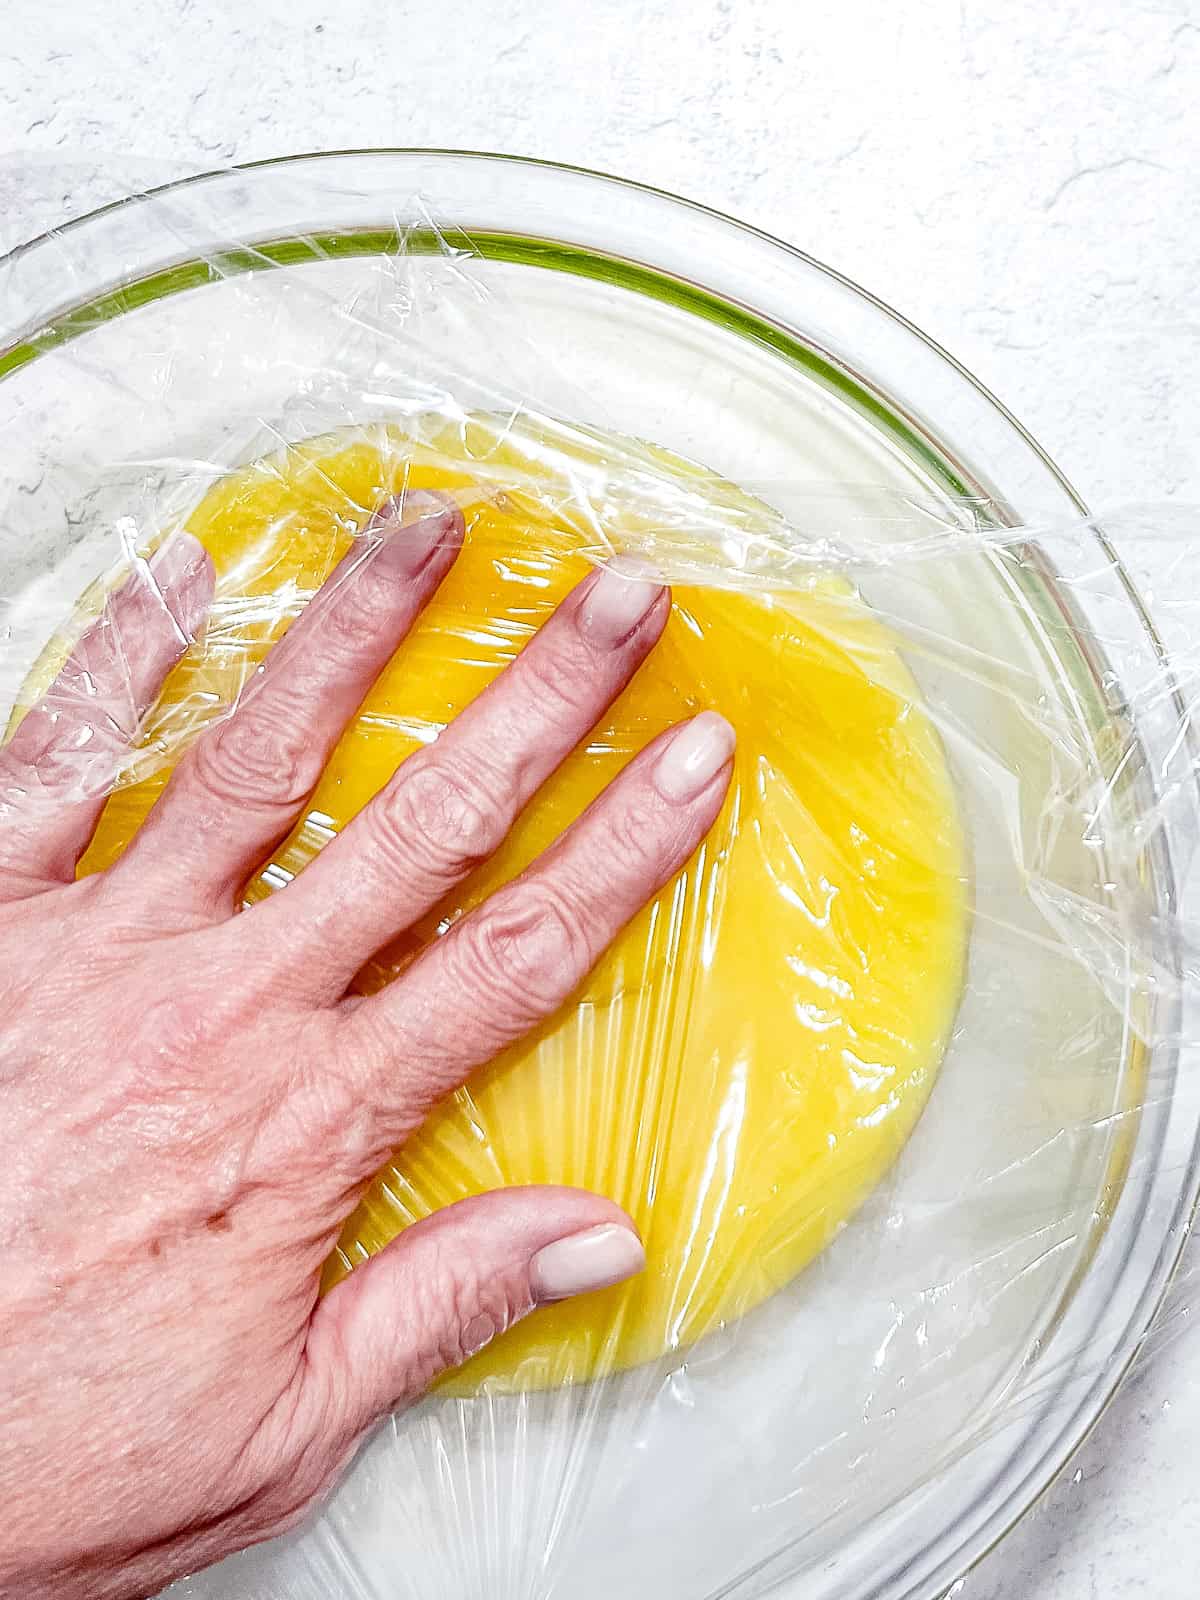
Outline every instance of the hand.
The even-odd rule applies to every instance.
[[[366,1429],[539,1304],[616,1282],[641,1268],[643,1249],[627,1215],[606,1199],[564,1188],[514,1189],[463,1202],[415,1226],[317,1303],[318,1270],[368,1179],[441,1096],[567,999],[622,926],[687,860],[718,813],[728,782],[733,730],[710,712],[668,733],[643,752],[543,858],[429,948],[392,986],[366,1000],[346,993],[361,964],[496,848],[517,814],[623,687],[659,637],[671,604],[665,589],[607,571],[589,575],[501,677],[432,745],[403,764],[379,796],[284,890],[242,913],[241,888],[295,822],[345,722],[457,555],[463,523],[444,499],[412,495],[405,513],[387,506],[271,655],[232,715],[192,746],[127,853],[103,876],[74,878],[129,736],[207,611],[214,577],[203,549],[182,533],[120,590],[0,756],[0,1229],[5,1264],[0,1301],[0,1595],[28,1600],[138,1596],[292,1524],[351,1456]]]

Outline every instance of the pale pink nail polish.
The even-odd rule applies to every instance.
[[[137,585],[148,581],[157,593],[157,602],[172,620],[179,635],[178,644],[184,648],[198,633],[213,597],[214,569],[205,545],[188,531],[180,529],[150,558],[148,580],[145,572],[139,569],[130,581]]]
[[[663,591],[663,586],[647,574],[645,569],[631,561],[604,567],[584,598],[579,614],[579,626],[589,641],[603,648],[613,648],[625,641],[648,613]]]
[[[680,728],[659,757],[653,773],[653,782],[664,798],[676,803],[687,803],[701,793],[732,757],[736,743],[736,732],[725,719],[715,712],[704,712]]]
[[[187,530],[179,530],[153,554],[149,562],[149,569],[155,583],[162,591],[174,588],[199,571],[207,563],[207,552],[199,540]]]
[[[439,549],[457,543],[459,515],[455,506],[444,497],[427,491],[414,490],[385,503],[375,514],[369,526],[372,531],[384,535],[384,544],[378,556],[402,575],[415,576],[425,568]]]
[[[533,1257],[530,1267],[530,1280],[536,1302],[542,1304],[609,1287],[641,1271],[645,1265],[645,1250],[639,1238],[627,1227],[615,1224],[598,1226],[558,1240],[542,1249]]]

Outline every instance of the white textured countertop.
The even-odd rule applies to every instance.
[[[90,169],[144,157],[151,175],[315,148],[429,144],[487,148],[577,162],[640,178],[717,206],[799,244],[897,306],[974,370],[1029,427],[1097,510],[1128,500],[1200,498],[1200,0],[922,0],[842,0],[829,7],[788,0],[497,0],[252,0],[7,0],[0,25],[0,151],[42,154],[37,183],[6,181],[0,155],[0,237],[12,239],[88,206],[96,195]],[[1200,1338],[1185,1316],[1197,1277],[1176,1290],[1177,1315],[1075,1462],[1038,1508],[962,1586],[962,1600],[1097,1600],[1145,1593],[1161,1600],[1194,1600],[1200,1563]]]

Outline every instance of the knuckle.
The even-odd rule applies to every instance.
[[[607,867],[606,876],[614,875],[649,882],[660,878],[664,866],[672,857],[674,840],[664,836],[662,811],[646,795],[632,797],[611,808],[605,820],[602,840],[598,854]]]
[[[140,1005],[129,1029],[130,1058],[134,1060],[152,1060],[159,1063],[185,1064],[194,1062],[208,1043],[213,1031],[213,1020],[194,997],[173,994],[160,997],[150,997]]]
[[[504,1282],[482,1279],[472,1260],[451,1259],[449,1253],[439,1252],[422,1281],[417,1324],[426,1334],[413,1341],[396,1401],[422,1393],[440,1372],[461,1365],[502,1334],[519,1317],[520,1309],[513,1301]]]
[[[531,711],[540,720],[557,724],[576,721],[587,702],[595,671],[594,665],[585,664],[580,657],[556,642],[552,647],[547,643],[540,649],[529,652],[524,661],[524,672],[521,688],[526,714]]]
[[[263,698],[243,704],[230,719],[195,747],[195,772],[202,786],[216,798],[238,804],[251,804],[264,801],[292,806],[301,804],[319,780],[324,754],[317,746],[299,708]]]
[[[497,896],[460,925],[457,956],[462,988],[477,995],[497,1016],[506,1017],[522,1032],[561,1005],[592,965],[592,950],[583,918],[568,900],[543,888],[535,892],[527,888],[519,894]]]
[[[407,869],[416,868],[449,886],[478,866],[500,846],[511,824],[511,809],[465,772],[434,762],[402,768],[385,795],[377,817],[378,842]]]
[[[381,614],[395,612],[397,595],[403,592],[382,573],[374,558],[379,545],[366,545],[354,565],[331,590],[314,621],[315,629],[321,631],[323,647],[331,647],[340,655],[353,655],[361,652],[365,640],[373,637],[378,630]]]
[[[297,1170],[304,1185],[313,1185],[312,1158],[319,1155],[325,1174],[337,1183],[347,1167],[357,1169],[362,1162],[372,1160],[380,1148],[382,1116],[362,1087],[367,1064],[360,1056],[350,1061],[326,1019],[320,1019],[320,1036],[301,1043],[288,1083],[288,1091],[274,1111],[269,1166]]]
[[[458,1367],[506,1331],[513,1319],[509,1308],[497,1295],[481,1296],[477,1286],[469,1289],[460,1284],[457,1299],[451,1303],[451,1314],[444,1323],[433,1354],[432,1363],[433,1369],[421,1387],[427,1387],[430,1380],[438,1371]]]
[[[316,1149],[329,1153],[354,1145],[365,1110],[361,1097],[335,1063],[324,1063],[297,1075],[279,1119],[283,1125],[286,1145],[291,1146],[290,1151],[307,1156]]]
[[[329,1214],[343,1213],[349,1188],[372,1177],[394,1149],[419,1127],[423,1114],[420,1057],[405,1033],[403,1018],[383,1016],[368,1004],[347,1014],[329,1013],[315,1017],[297,1040],[285,1090],[272,1104],[269,1129],[259,1148],[262,1170],[274,1185],[286,1188],[292,1203],[303,1209],[314,1203]]]

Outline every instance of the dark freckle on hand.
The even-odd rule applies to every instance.
[[[205,1224],[206,1228],[214,1232],[226,1232],[231,1230],[232,1223],[227,1211],[223,1209],[207,1217]]]
[[[156,1239],[151,1241],[149,1248],[149,1254],[153,1257],[159,1257],[162,1252],[162,1245],[160,1240]]]

